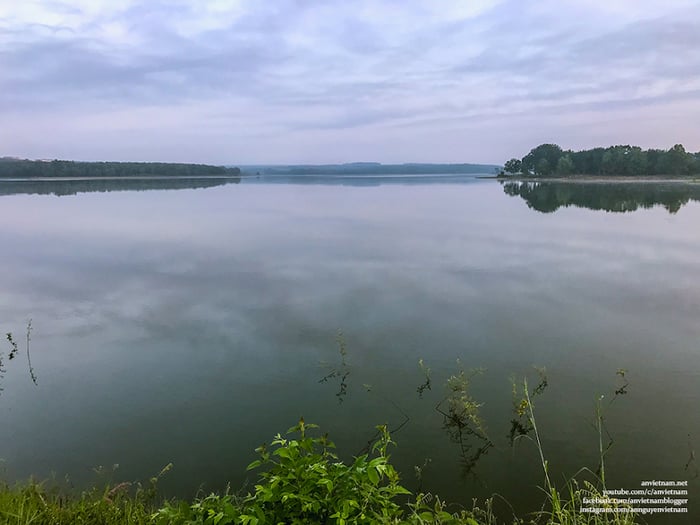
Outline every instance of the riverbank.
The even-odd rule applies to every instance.
[[[495,175],[493,176],[479,176],[475,178],[503,181],[536,182],[545,182],[598,183],[602,184],[609,183],[639,183],[658,184],[669,183],[700,184],[700,178],[691,176],[687,177],[669,176],[628,176],[578,175],[553,177],[521,176],[517,175],[499,176]]]
[[[302,420],[283,437],[279,433],[270,444],[258,448],[259,459],[249,465],[247,470],[260,470],[253,492],[202,495],[192,501],[167,499],[158,494],[158,481],[171,469],[170,464],[145,484],[129,482],[92,488],[78,493],[61,487],[32,481],[12,486],[0,483],[0,520],[8,525],[131,524],[175,525],[198,524],[207,525],[300,523],[441,525],[496,525],[501,523],[563,525],[582,523],[593,525],[637,525],[636,518],[628,508],[607,498],[590,483],[571,480],[561,492],[550,483],[546,463],[543,457],[546,500],[540,511],[522,518],[513,515],[506,502],[505,514],[497,512],[492,498],[467,510],[461,505],[448,505],[435,495],[421,493],[413,495],[401,485],[399,475],[390,462],[389,447],[395,445],[385,425],[377,427],[379,436],[368,453],[355,457],[351,463],[343,463],[334,452],[334,445],[312,425]],[[589,498],[609,511],[599,513],[582,511]],[[526,393],[526,402],[532,415],[530,400]]]

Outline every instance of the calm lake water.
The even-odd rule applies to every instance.
[[[171,461],[175,467],[161,482],[166,494],[190,496],[198,490],[222,489],[229,480],[234,490],[256,479],[244,467],[256,458],[252,449],[295,424],[301,416],[327,430],[344,458],[360,453],[379,423],[388,423],[398,444],[391,454],[409,489],[435,492],[448,500],[470,507],[472,498],[501,493],[520,511],[536,510],[542,501],[543,476],[536,447],[524,438],[509,446],[512,412],[511,376],[538,384],[537,367],[545,367],[549,386],[534,400],[544,451],[557,480],[598,463],[598,435],[593,425],[596,399],[601,395],[612,446],[605,459],[609,488],[637,488],[642,480],[689,480],[690,516],[673,516],[672,524],[700,521],[700,464],[690,454],[700,447],[700,207],[696,189],[649,185],[536,187],[504,186],[495,181],[464,177],[429,183],[436,179],[336,179],[334,184],[249,181],[189,189],[82,193],[58,196],[0,185],[0,331],[13,332],[23,352],[26,321],[32,318],[31,356],[39,385],[31,384],[24,353],[8,364],[0,395],[0,469],[5,480],[66,476],[77,486],[106,477],[117,481],[149,478]],[[445,380],[462,369],[484,368],[469,385],[492,445],[470,469],[465,466],[484,442],[465,436],[465,453],[450,435],[436,406],[447,394]],[[426,380],[418,360],[431,369],[431,388],[418,397],[417,388]],[[626,395],[614,394],[624,383],[617,369],[626,369]],[[338,376],[319,382],[334,370],[347,374],[343,387]],[[346,349],[344,366],[339,351],[339,330]],[[414,474],[414,465],[425,465],[420,482]]]

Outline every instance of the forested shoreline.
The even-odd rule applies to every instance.
[[[498,176],[516,175],[546,177],[555,176],[584,175],[615,176],[687,176],[700,174],[700,152],[688,153],[682,144],[677,144],[668,150],[658,149],[643,149],[637,146],[625,145],[616,145],[605,148],[601,147],[580,151],[564,150],[557,144],[541,144],[533,149],[521,159],[513,158],[506,162]]]
[[[8,157],[1,157],[0,162],[0,178],[57,178],[150,177],[205,177],[209,176],[226,177],[240,177],[240,169],[221,166],[198,164],[149,162],[90,162],[55,160],[48,161],[36,160],[27,160]]]

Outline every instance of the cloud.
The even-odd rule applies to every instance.
[[[192,2],[73,0],[0,5],[0,109],[7,123],[0,132],[1,154],[44,157],[225,162],[325,162],[354,160],[499,162],[521,144],[501,140],[513,134],[497,131],[505,125],[533,134],[527,126],[547,126],[537,133],[552,136],[584,117],[588,127],[570,136],[568,147],[581,147],[594,139],[596,120],[608,123],[617,112],[621,121],[613,126],[619,142],[629,142],[640,133],[627,120],[630,106],[643,119],[661,119],[681,137],[657,136],[658,145],[682,141],[692,150],[700,149],[700,133],[693,124],[700,116],[700,22],[700,6],[691,1],[639,2],[577,0],[563,4],[549,0],[537,3],[496,0],[438,3],[427,0],[340,1],[280,0],[273,3],[250,0]],[[664,117],[670,105],[684,104],[685,111]],[[465,146],[446,152],[444,143]]]

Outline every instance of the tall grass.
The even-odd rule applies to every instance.
[[[0,484],[0,523],[11,525],[89,525],[144,525],[152,523],[152,515],[156,509],[152,502],[142,492],[130,493],[125,486],[108,487],[102,490],[95,488],[77,495],[69,495],[58,489],[50,489],[44,484],[31,481],[25,484],[12,486]]]
[[[544,484],[542,488],[546,495],[545,507],[535,515],[534,522],[550,525],[634,525],[639,523],[636,517],[629,507],[604,496],[605,484],[605,455],[607,451],[603,446],[603,417],[602,396],[596,400],[596,428],[598,433],[599,463],[599,476],[584,467],[577,474],[590,473],[597,481],[597,485],[587,481],[579,482],[575,476],[566,480],[563,488],[559,488],[552,482],[549,472],[549,463],[545,455],[535,414],[535,410],[528,387],[527,378],[523,382],[524,406],[532,429],[544,476]],[[600,501],[607,501],[604,505],[606,512],[597,513],[585,512],[580,509],[592,506],[583,502],[585,497]]]

